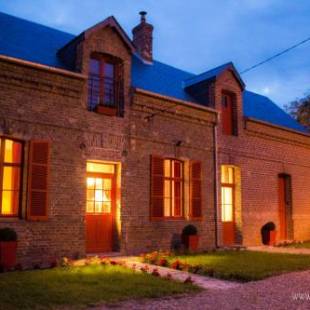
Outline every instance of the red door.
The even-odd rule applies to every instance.
[[[115,180],[113,175],[105,175],[97,173],[89,173],[87,177],[87,194],[86,217],[86,252],[89,253],[112,252],[113,248],[113,216],[115,208]]]
[[[287,226],[286,207],[286,181],[284,176],[279,176],[278,180],[279,202],[279,239],[282,240],[286,240],[287,238]]]

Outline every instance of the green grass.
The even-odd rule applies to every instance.
[[[51,309],[57,307],[68,306],[73,309],[83,308],[83,307],[105,303],[111,303],[134,298],[152,298],[175,294],[194,292],[200,289],[190,284],[185,284],[155,277],[151,275],[137,272],[118,266],[112,266],[92,265],[83,267],[59,268],[44,270],[15,272],[0,274],[0,309],[10,310],[13,309]]]
[[[191,266],[199,266],[198,273],[205,275],[210,275],[218,278],[241,281],[248,281],[264,279],[264,278],[288,272],[310,269],[310,256],[308,255],[282,254],[247,251],[219,251],[217,252],[193,255],[174,256],[169,258],[170,263],[177,259]],[[191,267],[189,271],[193,270]]]
[[[302,249],[300,248],[310,249],[310,241],[306,241],[302,243],[292,243],[284,246],[282,247],[297,248]]]

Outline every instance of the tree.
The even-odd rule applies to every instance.
[[[309,94],[304,97],[305,98],[297,99],[285,106],[286,111],[301,124],[307,128],[310,132],[310,92]]]

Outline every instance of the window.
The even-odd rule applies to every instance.
[[[0,138],[0,216],[18,216],[19,211],[20,199],[21,184],[22,174],[22,153],[23,147],[22,143],[14,140],[4,138]]]
[[[237,135],[237,130],[236,115],[234,100],[234,96],[231,94],[227,93],[223,93],[222,96],[222,111],[221,109],[222,117],[222,130],[223,134],[228,135]]]
[[[175,159],[166,159],[155,156],[151,156],[151,218],[179,218],[184,217],[184,169],[183,162]]]
[[[123,71],[122,64],[111,57],[95,55],[90,58],[89,67],[88,94],[88,102],[89,110],[99,112],[104,114],[119,115],[123,112],[123,77],[122,79]]]
[[[87,196],[86,213],[91,214],[103,214],[101,213],[110,214],[112,211],[113,195],[113,186],[115,169],[115,165],[111,164],[100,163],[92,162],[87,162],[87,177],[86,181],[87,189]]]
[[[230,166],[222,165],[221,168],[221,193],[222,215],[222,221],[225,222],[233,222],[234,220],[234,190],[235,186],[234,175],[234,168]]]
[[[179,217],[183,216],[183,163],[180,161],[172,159],[164,159],[164,217]]]

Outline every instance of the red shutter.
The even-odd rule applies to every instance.
[[[151,156],[151,217],[154,218],[162,218],[164,214],[163,215],[164,197],[164,161],[161,157]]]
[[[29,163],[28,184],[28,199],[27,218],[31,220],[42,220],[47,219],[48,195],[48,184],[49,162],[49,142],[45,141],[30,141]]]
[[[191,204],[190,213],[190,217],[195,218],[200,218],[202,215],[202,209],[201,188],[201,162],[197,161],[195,161],[190,163],[190,196]]]

